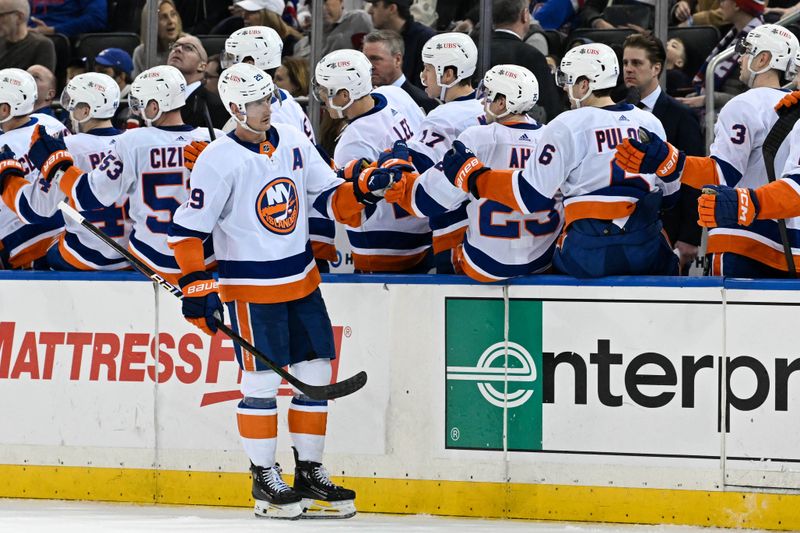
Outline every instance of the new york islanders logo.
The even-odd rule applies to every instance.
[[[288,234],[295,230],[299,216],[298,193],[293,181],[285,177],[280,177],[269,182],[259,193],[255,206],[258,218],[264,227],[275,234]]]

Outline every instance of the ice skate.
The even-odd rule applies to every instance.
[[[296,466],[294,484],[294,490],[302,499],[301,504],[303,511],[302,518],[335,518],[339,519],[350,518],[356,514],[356,509],[354,504],[355,492],[332,483],[325,468],[320,463],[309,461],[299,461],[296,449],[294,449]]]
[[[300,518],[303,512],[301,505],[301,496],[282,479],[280,466],[276,463],[273,467],[262,467],[251,464],[251,472],[253,481],[252,490],[252,495],[255,500],[254,512],[257,517],[293,520]]]

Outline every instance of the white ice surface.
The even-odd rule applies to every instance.
[[[500,520],[488,520],[426,516],[362,514],[347,520],[311,520],[287,521],[256,519],[249,509],[194,506],[165,506],[63,501],[0,499],[0,532],[26,533],[165,532],[203,532],[226,533],[230,532],[287,533],[324,532],[413,533],[428,532],[473,533],[531,532],[536,533],[607,533],[619,531],[625,533],[716,533],[726,531],[743,531],[681,526],[642,526]]]

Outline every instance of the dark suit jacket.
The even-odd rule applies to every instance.
[[[563,110],[559,96],[559,90],[555,84],[553,77],[547,64],[544,55],[533,47],[525,43],[518,37],[504,31],[495,30],[492,34],[490,67],[500,64],[513,64],[525,67],[533,73],[539,84],[539,96],[538,105],[544,108],[546,112],[547,120],[551,120]]]
[[[209,93],[205,87],[202,85],[186,98],[186,103],[181,109],[181,115],[184,123],[197,127],[204,128],[208,126],[205,119],[203,101],[207,104],[213,127],[221,129],[230,117],[219,98],[215,95]]]
[[[436,34],[435,30],[409,18],[400,33],[404,42],[404,53],[402,70],[409,82],[417,87],[422,88],[420,77],[424,65],[423,64],[421,54],[424,44],[432,37]]]
[[[438,102],[434,99],[428,97],[425,91],[410,83],[407,78],[406,81],[400,86],[404,91],[408,93],[418,106],[423,109],[426,115],[433,109],[438,106]]]
[[[688,155],[700,156],[705,155],[705,143],[697,118],[691,109],[668,95],[662,90],[652,112],[661,122],[664,127],[668,141]],[[701,228],[697,223],[697,199],[700,193],[697,189],[682,185],[680,192],[680,198],[675,208],[665,212],[662,218],[665,229],[673,243],[679,240],[694,245],[700,245]]]

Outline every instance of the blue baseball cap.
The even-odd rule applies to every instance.
[[[131,75],[133,68],[133,63],[130,55],[126,51],[119,48],[107,48],[100,52],[95,58],[95,63],[105,66],[112,67]]]

